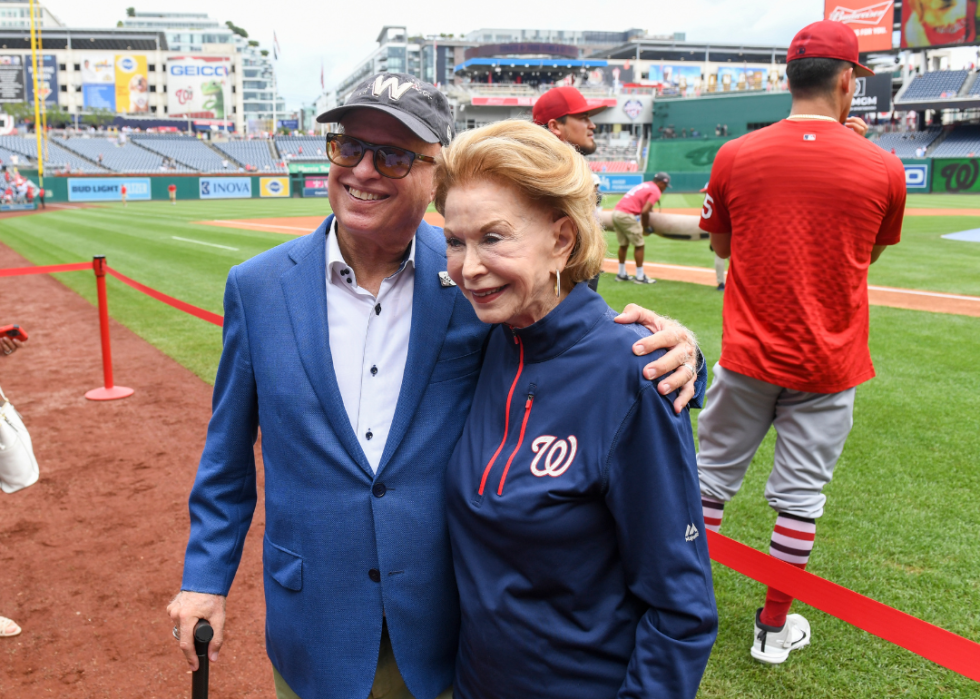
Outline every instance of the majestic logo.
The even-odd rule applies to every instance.
[[[384,75],[379,75],[376,80],[372,88],[372,94],[379,97],[387,88],[388,92],[388,96],[391,101],[398,101],[412,86],[412,82],[399,83],[398,79],[394,76],[384,79]]]
[[[885,2],[878,3],[857,9],[847,8],[838,6],[831,12],[827,18],[832,21],[836,21],[851,24],[878,25],[886,14],[891,8],[893,4],[893,0],[888,0]]]
[[[686,529],[685,536],[685,540],[689,542],[693,541],[699,536],[699,532],[694,524],[689,524]]]
[[[535,476],[542,477],[546,476],[557,477],[562,475],[569,468],[577,453],[577,440],[575,436],[569,436],[567,441],[563,439],[556,441],[556,437],[548,435],[542,435],[532,441],[532,452],[536,454],[531,464],[530,470]],[[543,466],[538,465],[544,456]]]

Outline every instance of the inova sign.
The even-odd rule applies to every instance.
[[[249,198],[252,196],[251,177],[200,177],[199,182],[199,193],[201,199]]]

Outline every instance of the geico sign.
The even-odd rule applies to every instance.
[[[182,76],[204,76],[208,77],[221,76],[221,77],[229,75],[228,66],[213,66],[205,65],[201,66],[195,65],[171,65],[169,68],[171,75]]]

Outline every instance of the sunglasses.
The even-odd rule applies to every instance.
[[[359,164],[368,150],[373,153],[374,166],[380,175],[391,179],[402,179],[409,174],[416,160],[431,163],[437,162],[434,157],[416,153],[396,146],[372,144],[344,134],[328,133],[326,137],[328,158],[330,162],[341,167],[352,168]]]

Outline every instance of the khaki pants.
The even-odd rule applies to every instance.
[[[620,246],[624,247],[631,243],[635,247],[644,247],[645,243],[643,230],[640,222],[637,217],[627,213],[615,209],[612,214],[612,223]]]
[[[367,699],[414,699],[405,684],[396,663],[385,621],[383,628],[378,663],[372,689]],[[274,679],[277,699],[301,699],[290,687],[274,667]],[[452,699],[452,689],[450,687],[435,699]]]

